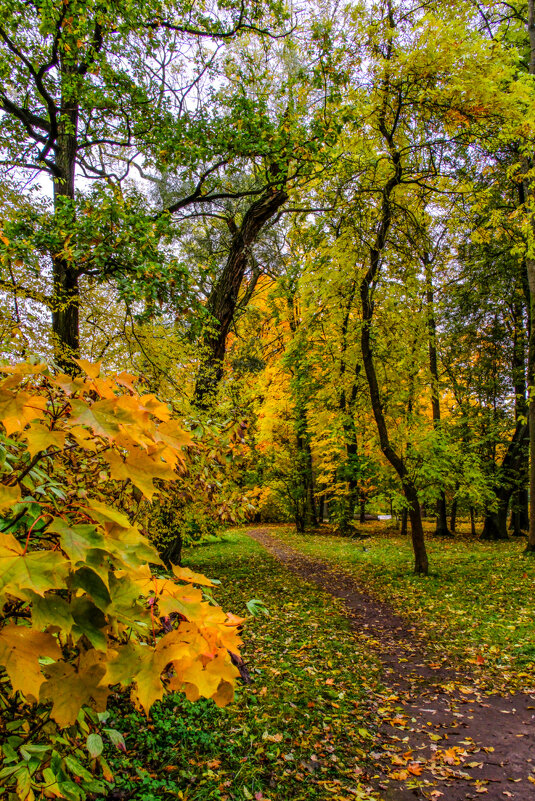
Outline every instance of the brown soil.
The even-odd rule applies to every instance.
[[[384,667],[383,681],[387,689],[377,701],[377,717],[380,740],[371,754],[373,762],[368,774],[369,781],[385,801],[402,801],[418,799],[449,801],[484,798],[488,801],[535,801],[535,695],[520,693],[504,696],[482,694],[474,677],[436,663],[429,651],[429,644],[401,617],[388,606],[369,595],[349,574],[324,562],[306,557],[278,540],[271,530],[253,529],[247,533],[293,572],[343,601],[354,630],[365,637]]]

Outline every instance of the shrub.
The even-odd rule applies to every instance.
[[[102,733],[121,743],[119,734],[103,726],[107,699],[113,688],[130,688],[132,702],[147,714],[152,704],[170,690],[182,690],[189,700],[210,696],[219,706],[230,702],[237,672],[227,652],[239,650],[238,625],[243,622],[205,600],[200,586],[213,586],[208,578],[174,566],[172,578],[162,572],[158,553],[132,521],[142,497],[150,501],[156,493],[155,479],[162,487],[178,478],[174,469],[184,464],[184,451],[191,443],[189,436],[155,395],[137,393],[134,376],[123,373],[107,378],[99,377],[99,367],[79,360],[85,378],[56,374],[43,363],[0,367],[6,377],[0,384],[0,422],[3,428],[0,445],[0,602],[2,609],[0,637],[0,704],[3,757],[0,782],[24,801],[35,797],[79,799],[100,789],[98,775],[111,779],[102,751]]]

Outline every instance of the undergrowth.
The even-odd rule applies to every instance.
[[[239,688],[235,702],[222,710],[208,700],[191,704],[176,694],[155,705],[148,720],[141,714],[133,712],[117,697],[112,722],[125,735],[126,753],[117,750],[109,755],[115,780],[109,798],[153,801],[157,799],[257,801],[283,801],[315,798],[336,801],[373,798],[365,786],[366,766],[374,738],[370,700],[379,682],[379,668],[351,631],[337,601],[290,574],[253,541],[231,532],[221,542],[187,550],[184,565],[223,580],[215,595],[222,605],[246,616],[246,601],[258,597],[269,609],[269,617],[260,616],[246,623],[244,653],[254,684]]]

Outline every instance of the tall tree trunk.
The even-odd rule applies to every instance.
[[[79,334],[79,303],[78,270],[69,259],[59,254],[52,254],[53,282],[52,307],[52,325],[55,360],[59,367],[70,374],[78,371],[72,359],[78,357],[80,349]],[[75,173],[77,146],[78,105],[67,89],[62,100],[61,117],[58,126],[55,161],[56,175],[54,182],[54,207],[56,215],[65,214],[67,206],[67,220],[74,215]],[[72,78],[69,67],[63,67],[63,79],[67,82]]]
[[[515,390],[515,419],[517,423],[522,418],[526,418],[528,410],[526,379],[526,358],[525,299],[529,305],[529,285],[526,293],[527,276],[523,275],[523,287],[516,294],[512,305],[513,327],[513,352],[512,367],[513,383]],[[513,536],[524,536],[529,529],[529,500],[527,486],[529,479],[529,442],[525,442],[524,455],[520,462],[517,483],[512,495],[510,528]],[[520,187],[520,201],[524,202],[524,187]],[[527,267],[523,264],[524,272]]]
[[[531,220],[531,242],[528,238],[528,255],[526,259],[527,277],[529,292],[529,335],[528,358],[528,390],[529,404],[528,413],[529,435],[529,481],[530,501],[528,542],[525,550],[529,553],[535,553],[535,257],[532,252],[535,245],[535,211],[532,207],[530,212]],[[530,51],[529,70],[530,75],[535,75],[535,0],[528,0],[528,34]],[[534,179],[525,180],[526,188],[526,196],[528,204],[535,202]],[[533,168],[533,159],[529,159],[528,168]]]
[[[402,175],[401,155],[394,145],[392,129],[389,131],[383,118],[379,124],[381,133],[388,147],[393,173],[383,189],[380,217],[376,231],[374,243],[369,252],[369,267],[360,285],[360,293],[362,313],[361,344],[362,354],[369,390],[372,408],[377,427],[382,452],[398,474],[408,506],[408,511],[411,522],[411,529],[414,558],[414,569],[416,574],[428,574],[428,561],[422,524],[417,490],[403,460],[391,445],[380,395],[371,342],[371,325],[373,317],[374,306],[371,294],[378,276],[382,254],[386,245],[388,232],[392,221],[391,196],[396,187],[401,183]]]
[[[371,266],[360,287],[363,316],[363,322],[361,334],[361,344],[364,365],[369,387],[371,403],[378,431],[381,448],[385,456],[396,471],[400,479],[408,506],[408,512],[411,523],[412,542],[414,554],[414,569],[417,574],[428,574],[428,559],[426,550],[418,496],[416,488],[401,457],[394,450],[390,442],[389,436],[380,396],[373,354],[371,347],[370,327],[373,315],[373,306],[370,296],[371,283],[377,272],[379,259],[380,249],[372,249],[371,258]]]
[[[315,529],[318,525],[318,516],[315,496],[314,475],[314,469],[310,439],[307,437],[305,444],[306,457],[307,463],[307,514],[310,523]]]
[[[426,251],[423,257],[425,271],[426,293],[429,361],[429,368],[431,380],[431,399],[433,427],[437,432],[440,428],[441,417],[436,336],[436,323],[434,307],[434,291],[433,286],[432,263],[429,255]],[[445,490],[441,489],[436,508],[437,515],[435,532],[435,536],[451,537],[452,533],[448,527]]]
[[[275,184],[269,187],[259,199],[253,203],[247,211],[239,228],[233,225],[232,229],[233,235],[229,254],[225,266],[208,299],[207,310],[212,319],[212,323],[205,333],[203,343],[203,361],[197,376],[193,402],[199,409],[208,409],[213,405],[218,386],[223,374],[223,364],[228,334],[233,321],[240,290],[249,259],[249,251],[264,226],[287,200],[288,196],[285,190],[281,187],[286,177],[277,165],[271,171]]]

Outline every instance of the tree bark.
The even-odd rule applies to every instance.
[[[524,537],[529,530],[529,496],[526,488],[522,488],[514,491],[512,499],[512,504],[510,521],[509,526],[512,536],[517,537]]]
[[[252,204],[245,214],[241,226],[233,228],[233,235],[229,254],[223,270],[208,299],[207,310],[212,319],[212,323],[205,333],[203,343],[203,361],[197,376],[193,403],[200,409],[207,410],[213,405],[219,383],[223,374],[223,362],[226,350],[227,339],[237,305],[239,293],[248,262],[250,249],[264,226],[287,200],[288,196],[285,190],[280,185],[284,183],[287,174],[281,174],[279,167],[274,167],[271,171],[274,179],[279,186],[270,186],[259,199]]]
[[[509,538],[507,527],[507,517],[510,499],[515,487],[515,482],[520,468],[525,458],[525,447],[528,440],[528,427],[521,419],[517,424],[514,434],[504,457],[498,475],[501,483],[494,488],[498,504],[497,509],[488,513],[485,518],[481,539],[486,540],[501,540]]]
[[[528,392],[529,456],[529,485],[530,499],[528,540],[525,552],[535,553],[535,385],[535,253],[535,210],[531,209],[531,236],[528,240],[528,254],[526,259],[527,281],[529,289],[529,334],[528,357]],[[529,69],[529,75],[535,75],[535,0],[528,0],[528,35],[530,52]],[[525,180],[526,188],[526,196],[528,203],[535,203],[533,179]],[[533,168],[533,158],[528,166]]]
[[[456,530],[456,523],[457,515],[458,501],[456,497],[454,497],[451,508],[450,523],[450,535],[455,534]]]
[[[51,254],[53,271],[52,316],[52,326],[55,361],[62,370],[69,373],[77,373],[78,369],[72,360],[80,355],[79,329],[79,289],[78,284],[79,274],[77,269],[68,258],[60,254]],[[68,219],[74,214],[75,174],[77,147],[78,103],[69,89],[65,89],[62,99],[56,144],[54,190],[54,209],[57,216],[66,213]],[[67,84],[72,77],[72,70],[68,67],[63,67],[62,77]]]
[[[435,431],[440,429],[441,416],[438,369],[438,358],[436,340],[436,322],[434,308],[434,295],[432,269],[432,263],[427,251],[423,257],[425,272],[427,313],[429,368],[431,380],[431,399],[433,426]],[[437,514],[435,536],[451,537],[452,533],[448,527],[445,490],[442,488],[436,509]]]
[[[417,490],[402,459],[394,450],[391,445],[380,396],[370,336],[370,327],[373,315],[373,305],[370,298],[370,286],[378,271],[380,249],[372,249],[371,256],[371,266],[361,284],[360,290],[363,314],[363,322],[361,334],[361,345],[364,365],[369,387],[371,403],[377,427],[382,451],[399,476],[408,505],[408,512],[411,523],[412,542],[414,554],[414,569],[417,574],[428,574],[428,559],[426,550]]]
[[[360,285],[360,292],[362,312],[361,345],[363,361],[368,384],[372,408],[377,427],[382,452],[395,470],[401,482],[404,494],[408,504],[408,511],[411,522],[411,529],[414,558],[414,570],[416,574],[428,574],[428,558],[426,550],[417,490],[403,460],[393,448],[390,441],[379,390],[374,358],[371,343],[371,325],[374,309],[371,292],[375,285],[379,271],[381,255],[385,247],[392,218],[391,194],[400,183],[402,178],[401,156],[394,146],[391,132],[387,130],[383,119],[380,124],[380,128],[389,148],[393,174],[383,189],[381,212],[374,243],[370,250],[369,267]]]
[[[361,494],[360,499],[360,511],[359,520],[360,524],[364,524],[366,519],[365,517],[366,511],[365,513],[366,507],[366,500],[365,496]]]

